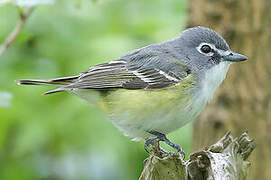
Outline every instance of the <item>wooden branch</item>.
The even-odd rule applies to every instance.
[[[254,141],[249,139],[248,135],[245,131],[239,138],[233,139],[229,132],[225,136],[220,139],[216,144],[212,145],[204,150],[194,153],[190,155],[190,159],[186,162],[182,159],[180,154],[176,153],[171,153],[165,157],[161,156],[161,153],[157,153],[157,151],[152,151],[150,156],[146,162],[143,170],[141,175],[139,179],[142,180],[245,180],[248,174],[250,163],[247,159],[256,146]]]
[[[3,54],[5,51],[11,44],[16,38],[23,27],[26,21],[32,13],[35,7],[30,7],[27,12],[20,12],[20,18],[19,22],[10,34],[6,39],[2,45],[0,47],[0,56],[3,55]]]

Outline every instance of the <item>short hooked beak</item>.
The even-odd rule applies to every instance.
[[[243,61],[247,60],[247,57],[241,54],[235,53],[236,52],[231,52],[229,55],[223,56],[224,61],[237,62]]]

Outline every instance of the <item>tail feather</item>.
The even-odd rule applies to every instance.
[[[44,94],[43,92],[43,95],[47,95],[59,92],[65,91],[66,89],[61,87],[59,88],[45,92]]]
[[[66,86],[69,85],[74,82],[80,77],[78,76],[71,76],[69,77],[58,78],[52,79],[28,79],[16,80],[16,83],[19,85],[53,85],[60,86],[60,87],[54,90],[49,91],[44,93],[44,95],[50,94],[63,91],[66,89],[62,86]]]
[[[68,77],[59,78],[51,79],[28,79],[16,80],[16,83],[19,85],[60,85],[58,86],[68,85],[72,83],[77,79],[78,79],[78,76],[72,76]]]

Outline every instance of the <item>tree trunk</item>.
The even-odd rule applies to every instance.
[[[211,146],[206,150],[203,150],[199,152],[192,154],[187,162],[184,162],[180,156],[180,154],[174,153],[167,155],[163,156],[159,150],[159,144],[156,144],[150,156],[145,164],[144,169],[141,175],[140,180],[245,180],[248,174],[250,163],[246,160],[255,147],[255,143],[248,138],[247,133],[243,133],[240,137],[233,140],[232,136],[228,132],[224,137],[215,144]]]
[[[254,179],[269,180],[271,179],[271,116],[271,41],[271,0],[189,0],[189,16],[188,27],[200,25],[209,27],[220,33],[227,41],[230,45],[232,50],[245,54],[249,58],[247,62],[233,64],[225,81],[219,89],[211,103],[205,110],[198,120],[194,124],[194,149],[198,149],[212,143],[227,130],[231,130],[234,136],[241,134],[242,131],[248,130],[252,137],[256,138],[257,144],[257,151],[251,156],[252,166],[250,173],[249,179],[254,180]]]

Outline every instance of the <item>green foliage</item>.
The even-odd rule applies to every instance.
[[[123,136],[106,118],[100,111],[84,103],[80,102],[77,98],[65,93],[47,96],[40,95],[51,87],[20,87],[15,84],[13,80],[25,78],[51,78],[77,74],[93,65],[115,59],[133,49],[172,38],[177,36],[184,27],[186,1],[173,0],[169,1],[159,0],[142,1],[110,0],[100,0],[93,2],[89,0],[73,1],[60,0],[53,5],[46,5],[38,6],[27,22],[24,28],[16,40],[0,59],[0,174],[0,179],[34,179],[38,178],[63,179],[137,179],[142,169],[142,162],[147,156],[143,147],[143,142],[139,143],[131,142],[129,138]],[[2,43],[18,22],[18,10],[13,4],[0,5],[0,41]],[[182,145],[187,153],[190,151],[191,125],[169,136],[173,141]],[[11,107],[7,108],[11,99],[13,94]]]

